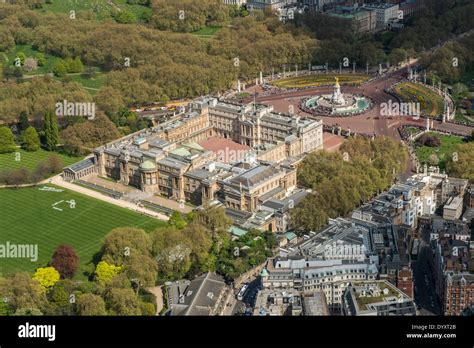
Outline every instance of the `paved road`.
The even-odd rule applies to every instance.
[[[413,264],[414,281],[415,289],[415,303],[422,308],[420,311],[422,315],[442,315],[439,300],[435,291],[435,283],[433,275],[432,254],[430,247],[426,244],[421,246],[418,258]]]
[[[317,116],[323,120],[324,124],[329,125],[340,126],[344,129],[349,129],[360,133],[382,135],[388,136],[397,139],[401,139],[397,129],[402,125],[419,125],[425,127],[426,123],[424,119],[415,120],[411,117],[404,116],[389,118],[380,115],[381,104],[389,101],[398,102],[395,98],[383,90],[402,80],[407,73],[408,66],[389,73],[382,77],[376,79],[361,86],[341,86],[342,93],[357,93],[367,95],[373,100],[374,108],[363,115],[348,117],[339,117]],[[335,88],[331,86],[325,87],[315,87],[289,91],[285,91],[269,95],[260,95],[255,99],[259,102],[273,105],[277,112],[287,113],[291,104],[300,116],[312,116],[302,111],[298,110],[298,105],[301,99],[306,97],[332,93]],[[433,123],[434,127],[444,131],[470,135],[474,127],[452,124],[434,120]],[[250,97],[245,100],[250,103],[253,97]]]
[[[254,307],[257,294],[261,286],[261,278],[262,277],[258,276],[249,283],[248,282],[249,287],[242,301],[236,300],[234,308],[231,315],[245,315],[246,309],[248,314],[252,312]],[[237,294],[240,289],[236,291],[236,295]]]

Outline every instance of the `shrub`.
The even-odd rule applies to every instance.
[[[438,147],[441,145],[441,141],[438,137],[427,134],[423,134],[417,141],[417,143],[422,146],[434,147]]]

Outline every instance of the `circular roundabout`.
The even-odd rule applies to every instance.
[[[315,115],[325,115],[335,117],[343,117],[359,115],[364,113],[371,109],[373,106],[371,99],[360,94],[346,93],[342,93],[339,82],[336,76],[336,82],[334,86],[334,90],[332,94],[325,94],[302,99],[300,102],[300,109],[305,112]]]

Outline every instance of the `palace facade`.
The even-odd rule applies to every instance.
[[[240,105],[219,101],[214,98],[204,98],[193,101],[187,108],[187,112],[155,127],[138,132],[93,150],[95,156],[82,165],[71,166],[64,169],[64,178],[71,180],[79,179],[83,173],[90,174],[91,166],[97,174],[138,188],[145,192],[155,193],[181,202],[188,201],[198,205],[215,200],[222,202],[226,208],[250,212],[254,211],[266,200],[283,198],[296,188],[296,169],[295,165],[305,154],[322,149],[323,121],[311,119],[302,119],[274,112],[272,107],[259,104]],[[235,155],[235,161],[221,162],[215,151],[211,151],[198,144],[211,138],[223,138],[249,148],[244,158]],[[223,150],[232,152],[232,148]],[[80,172],[74,169],[81,168]]]

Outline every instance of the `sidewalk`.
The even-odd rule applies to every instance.
[[[156,315],[158,316],[161,311],[163,308],[163,296],[162,287],[160,286],[154,286],[156,287],[146,289],[149,291],[149,292],[156,296],[156,302],[157,306]]]
[[[168,221],[169,217],[163,214],[144,208],[138,206],[132,203],[106,196],[100,193],[74,184],[66,181],[59,175],[58,175],[50,179],[46,182],[49,183],[89,196],[121,207],[153,217],[157,218],[164,221]]]

